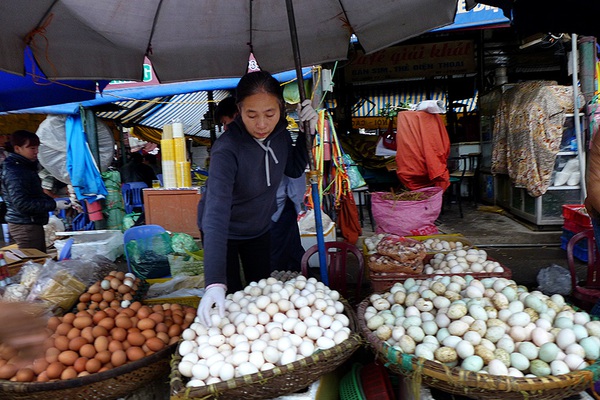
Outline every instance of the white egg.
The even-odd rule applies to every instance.
[[[314,345],[312,341],[304,340],[300,345],[298,349],[300,355],[304,357],[308,357],[312,355],[315,349]]]
[[[297,351],[295,347],[291,347],[284,350],[281,355],[280,362],[281,365],[284,365],[292,363],[296,361],[297,355]]]
[[[241,376],[253,374],[258,372],[258,368],[253,364],[249,362],[246,362],[237,367],[237,370]]]
[[[505,364],[501,361],[497,359],[493,359],[489,362],[488,367],[488,371],[490,375],[508,375],[508,370]]]
[[[565,329],[561,329],[556,336],[556,343],[560,348],[564,350],[570,345],[576,341],[576,337],[574,332],[572,329],[566,328]]]
[[[263,365],[264,365],[265,361],[263,353],[259,351],[252,351],[254,352],[250,353],[248,361],[253,364],[260,370]]]
[[[316,342],[317,347],[324,350],[331,348],[335,346],[335,342],[331,339],[324,336],[318,338]]]
[[[219,373],[219,378],[223,381],[225,381],[233,378],[234,376],[235,370],[234,366],[228,363],[224,363],[221,367]]]
[[[322,336],[323,330],[324,329],[318,326],[310,326],[307,328],[306,335],[307,337],[313,340],[317,340],[318,338]]]
[[[570,369],[567,364],[563,361],[559,360],[555,360],[550,363],[551,373],[551,374],[555,376],[569,373]]]
[[[265,361],[273,364],[277,364],[281,358],[281,354],[277,348],[272,346],[268,346],[263,352],[263,354]]]
[[[184,356],[195,351],[198,345],[194,342],[189,340],[183,340],[179,345],[179,355]]]

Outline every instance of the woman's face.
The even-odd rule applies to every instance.
[[[247,130],[251,136],[257,139],[263,139],[268,137],[273,131],[280,119],[280,106],[277,97],[269,93],[259,93],[246,97],[239,105],[240,112],[242,120]]]
[[[26,158],[31,161],[36,161],[38,158],[38,154],[39,146],[35,145],[30,145],[28,140],[23,146],[14,146],[14,149],[15,153],[20,155]]]

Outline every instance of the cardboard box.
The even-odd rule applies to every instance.
[[[0,271],[0,275],[5,276],[13,276],[18,273],[21,267],[25,262],[30,261],[41,264],[45,263],[46,260],[52,258],[49,254],[40,251],[36,249],[31,249],[27,248],[23,249],[19,249],[16,244],[15,245],[7,246],[0,249],[2,252],[7,265],[6,271]]]

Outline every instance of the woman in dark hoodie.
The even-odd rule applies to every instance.
[[[34,248],[46,252],[44,225],[48,223],[50,210],[70,208],[67,200],[56,200],[44,193],[38,173],[38,161],[37,157],[40,140],[36,134],[25,130],[20,130],[13,133],[10,140],[13,150],[2,164],[2,195],[7,207],[5,219],[8,224],[11,236],[16,242],[19,248]]]
[[[270,273],[270,233],[271,217],[276,209],[276,193],[284,174],[292,178],[302,176],[308,161],[305,133],[300,133],[294,146],[287,125],[282,88],[277,80],[264,70],[244,75],[237,86],[236,97],[239,114],[228,126],[228,134],[220,136],[211,149],[211,159],[207,189],[199,206],[199,227],[203,234],[204,256],[204,268],[206,291],[198,308],[198,316],[206,326],[210,326],[210,311],[215,304],[223,316],[225,292],[231,293],[242,289],[245,284],[241,281],[239,260],[241,259],[244,276],[247,283],[268,277]],[[306,104],[300,113],[300,119],[316,121],[316,111]]]

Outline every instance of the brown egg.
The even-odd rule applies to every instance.
[[[98,293],[101,289],[101,285],[100,287],[101,282],[96,282],[88,289],[88,293],[93,294],[91,295]]]
[[[130,292],[123,294],[123,300],[133,301],[131,300],[133,300],[133,296],[131,292]]]
[[[86,371],[90,373],[95,373],[99,371],[102,366],[101,362],[98,359],[92,358],[86,362]]]
[[[135,311],[130,308],[122,308],[119,315],[122,316],[128,317],[130,318],[136,315],[136,311]]]
[[[156,331],[152,329],[148,329],[141,332],[141,333],[146,339],[156,337]]]
[[[58,317],[54,316],[53,316],[48,319],[47,326],[50,330],[54,332],[59,325],[61,324],[61,321]]]
[[[88,314],[86,313],[87,315],[76,317],[73,322],[73,325],[75,328],[82,329],[88,326],[91,326],[93,323],[92,317]]]
[[[143,331],[147,329],[152,329],[155,327],[156,323],[155,321],[149,318],[143,318],[145,319],[140,319],[137,324],[137,328]]]
[[[130,287],[124,284],[121,284],[117,289],[118,293],[123,294],[129,293],[131,289]]]
[[[127,342],[133,346],[141,346],[145,343],[146,339],[141,333],[135,332],[130,332],[127,336]]]
[[[92,344],[85,344],[80,348],[79,353],[82,357],[91,358],[95,357],[96,351],[95,346]]]
[[[42,372],[46,370],[49,363],[45,358],[37,358],[32,364],[32,368],[35,374],[38,375]]]
[[[151,308],[147,306],[144,305],[140,307],[140,308],[137,312],[137,314],[138,318],[143,319],[148,317],[152,312]]]
[[[115,325],[115,321],[114,319],[110,317],[107,317],[99,321],[97,325],[105,328],[110,331]]]
[[[103,351],[108,349],[108,338],[105,336],[100,336],[96,338],[94,342],[94,346],[97,352]]]
[[[80,373],[85,370],[86,364],[88,360],[88,358],[86,357],[79,357],[75,362],[73,365],[73,368],[78,372],[76,373]]]
[[[80,348],[84,345],[89,343],[87,339],[83,337],[77,337],[70,340],[68,345],[69,349],[75,351],[75,352],[79,352]]]
[[[175,337],[171,337],[168,344],[169,345],[173,344],[178,342],[180,338],[179,336],[173,336]]]
[[[165,343],[160,339],[156,337],[152,338],[147,339],[146,344],[150,350],[157,352],[165,347]]]
[[[113,352],[111,356],[111,363],[112,363],[114,367],[118,367],[126,363],[127,361],[127,356],[124,350],[118,350],[114,352]]]
[[[107,308],[109,308],[109,304],[108,302],[103,300],[99,304],[99,309],[103,310]]]
[[[65,368],[65,366],[61,363],[57,361],[51,363],[50,364],[46,370],[47,375],[50,380],[60,378],[61,375]]]
[[[120,271],[115,274],[115,276],[116,278],[122,281],[125,277],[125,272]]]
[[[81,303],[78,303],[76,307],[78,311],[79,310],[85,310],[87,308],[87,304],[85,303],[79,302]]]
[[[62,317],[62,321],[63,323],[67,323],[72,324],[72,323],[76,317],[74,313],[67,313]]]
[[[91,314],[86,310],[81,310],[74,314],[76,318],[81,317],[91,317]],[[75,326],[74,322],[73,325]]]
[[[101,351],[96,354],[94,358],[98,359],[102,364],[104,364],[108,363],[111,359],[111,355],[110,351],[106,350],[105,351]]]
[[[122,342],[115,339],[110,342],[109,341],[108,351],[112,352],[111,353],[118,350],[123,350],[123,344]]]
[[[109,333],[109,334],[112,338],[112,339],[116,340],[120,342],[126,340],[127,332],[128,331],[123,328],[119,327],[114,327]]]
[[[123,282],[119,279],[113,279],[110,281],[110,285],[111,289],[116,290],[122,283]]]
[[[126,351],[130,346],[131,348],[131,345],[126,339],[123,343],[122,341],[123,350],[125,350]]]
[[[47,371],[42,371],[41,373],[37,375],[36,381],[39,382],[48,382],[49,380],[48,376],[47,375]]]
[[[0,379],[4,379],[8,380],[14,377],[18,370],[17,366],[16,366],[12,364],[6,364],[1,367],[0,368]]]
[[[168,336],[171,337],[177,336],[181,334],[182,332],[182,330],[180,326],[176,324],[175,324],[168,328]]]
[[[90,375],[90,373],[86,371],[83,371],[79,373],[77,377],[81,377]]]
[[[48,363],[56,362],[58,358],[58,354],[62,353],[61,352],[61,351],[54,347],[50,347],[46,350],[45,354],[45,358]]]
[[[168,334],[164,332],[158,332],[156,336],[158,338],[164,342],[162,343],[168,344],[170,340],[170,338]]]
[[[34,381],[35,377],[35,375],[34,371],[30,368],[20,368],[16,373],[15,378],[16,376],[16,381],[21,382],[30,382]]]
[[[132,327],[132,322],[130,318],[126,316],[117,316],[114,321],[116,326],[127,330],[128,329]]]
[[[62,323],[58,325],[55,331],[56,334],[61,335],[67,335],[69,331],[73,328],[72,324],[66,322],[62,322]]]
[[[89,343],[93,342],[95,338],[94,337],[92,333],[93,329],[94,328],[90,326],[81,330],[80,336],[86,339],[88,343]]]
[[[100,303],[103,299],[102,294],[98,292],[96,292],[91,295],[91,301],[93,302]]]
[[[56,336],[54,340],[54,347],[56,348],[62,352],[63,351],[68,350],[69,346],[70,339],[69,339],[65,336]]]
[[[79,301],[82,303],[89,303],[91,300],[91,296],[92,294],[88,292],[87,292],[80,294]]]
[[[145,357],[145,353],[142,349],[141,347],[133,346],[126,350],[126,354],[129,361],[135,361]]]
[[[113,270],[108,273],[108,275],[103,279],[109,279],[110,276],[110,280],[111,279],[117,275],[118,271],[114,270]]]
[[[76,337],[80,337],[81,335],[81,330],[77,328],[73,327],[67,334],[66,337],[70,339],[72,339]]]
[[[109,308],[109,309],[104,310],[108,316],[114,319],[117,316],[118,312],[116,309]]]
[[[88,309],[93,311],[98,309],[98,303],[96,302],[90,302],[88,308]]]
[[[173,314],[172,317],[173,323],[180,326],[184,324],[184,319],[182,316],[175,314]]]
[[[58,356],[58,361],[65,365],[66,366],[72,366],[80,355],[76,352],[71,350],[61,352]]]
[[[118,299],[114,299],[116,300],[111,301],[109,305],[110,308],[118,308],[120,305],[120,301]]]
[[[112,301],[115,299],[115,293],[111,291],[105,291],[102,295],[103,300],[110,303]]]
[[[109,331],[103,326],[94,326],[92,330],[92,334],[94,337],[95,338],[102,336],[107,336],[109,335]]]
[[[63,371],[60,377],[61,380],[65,380],[77,378],[78,372],[71,366],[69,366]]]
[[[141,307],[142,307],[142,303],[138,301],[137,301],[130,303],[129,309],[131,309],[135,311],[136,312],[138,312]]]
[[[97,310],[92,317],[94,324],[96,324],[101,320],[108,316],[108,314],[103,310]]]
[[[157,323],[155,324],[161,323],[164,321],[165,317],[162,311],[160,312],[154,312],[147,317],[155,321]]]

